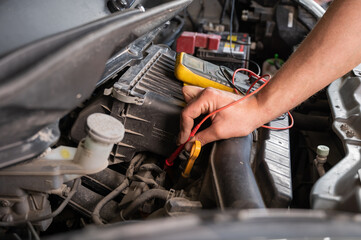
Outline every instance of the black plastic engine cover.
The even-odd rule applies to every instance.
[[[129,68],[118,80],[113,86],[113,88],[105,91],[105,95],[100,97],[90,104],[79,114],[78,118],[72,128],[71,133],[72,139],[79,141],[85,134],[84,127],[84,122],[89,115],[95,112],[100,112],[107,113],[120,120],[125,125],[125,136],[123,140],[116,145],[113,151],[114,163],[124,161],[130,161],[136,152],[149,151],[164,156],[168,156],[176,147],[176,141],[179,130],[179,119],[181,111],[185,104],[183,100],[182,89],[182,83],[175,79],[174,74],[174,68],[176,53],[165,46],[152,45],[145,52],[146,57],[137,65]]]
[[[267,207],[277,208],[282,207],[288,207],[292,199],[292,185],[291,168],[290,145],[290,141],[289,130],[273,131],[268,129],[262,128],[260,132],[260,138],[257,157],[256,178]],[[273,127],[287,127],[289,123],[288,116],[270,122],[269,125]]]

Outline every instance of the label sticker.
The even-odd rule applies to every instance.
[[[228,53],[230,53],[230,44],[229,43],[225,43],[223,50],[223,52]],[[235,48],[235,44],[232,43],[232,50],[233,52]]]
[[[293,26],[293,12],[289,12],[288,17],[288,26],[287,24],[288,28],[292,28]]]
[[[225,43],[224,48],[230,48],[230,44],[229,43]],[[235,47],[235,44],[232,43],[232,49],[236,48]]]
[[[237,36],[236,35],[232,35],[232,41],[237,41]],[[230,35],[228,35],[227,39],[229,42],[230,39]]]

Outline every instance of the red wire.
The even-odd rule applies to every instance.
[[[252,88],[256,83],[262,79],[264,79],[264,77],[269,77],[270,80],[270,75],[268,74],[266,74],[262,76],[257,78],[255,82],[251,84],[251,85],[247,91],[246,94],[247,96],[249,94]],[[267,83],[269,80],[266,80]]]
[[[182,150],[187,142],[189,142],[192,137],[194,137],[197,132],[203,123],[210,117],[221,111],[222,111],[234,105],[243,101],[252,96],[258,92],[267,85],[270,79],[270,75],[267,74],[262,76],[259,76],[252,71],[247,69],[245,69],[241,68],[236,70],[233,74],[232,79],[232,83],[234,84],[235,77],[237,72],[242,71],[248,72],[248,73],[253,76],[258,78],[257,79],[249,88],[246,94],[246,96],[214,111],[210,113],[204,118],[203,118],[201,122],[194,127],[188,139],[185,143],[181,145],[174,151],[170,157],[166,159],[164,167],[165,169],[173,165],[175,160]],[[294,121],[293,117],[290,112],[287,112],[290,117],[291,121],[291,123],[289,126],[281,128],[273,127],[264,125],[261,127],[274,130],[283,130],[288,129],[293,127]],[[262,81],[265,83],[262,85],[254,91],[250,93],[249,93],[252,88],[258,81]],[[269,77],[269,79],[264,79],[264,77]],[[234,90],[238,93],[236,89]]]

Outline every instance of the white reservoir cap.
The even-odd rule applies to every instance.
[[[317,155],[318,155],[322,157],[327,157],[329,154],[329,147],[328,147],[324,145],[319,145],[317,148],[317,153],[316,151]]]
[[[90,115],[87,119],[86,124],[89,137],[96,141],[112,144],[119,142],[123,139],[125,130],[123,125],[120,121],[113,117],[105,114],[99,113],[95,113]]]

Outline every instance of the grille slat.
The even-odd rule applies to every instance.
[[[154,61],[140,78],[133,88],[133,90],[140,89],[144,91],[150,90],[150,91],[154,92],[163,96],[170,97],[183,101],[183,97],[181,89],[183,85],[183,83],[179,81],[175,78],[174,73],[175,60],[166,55],[160,54],[155,61]]]

